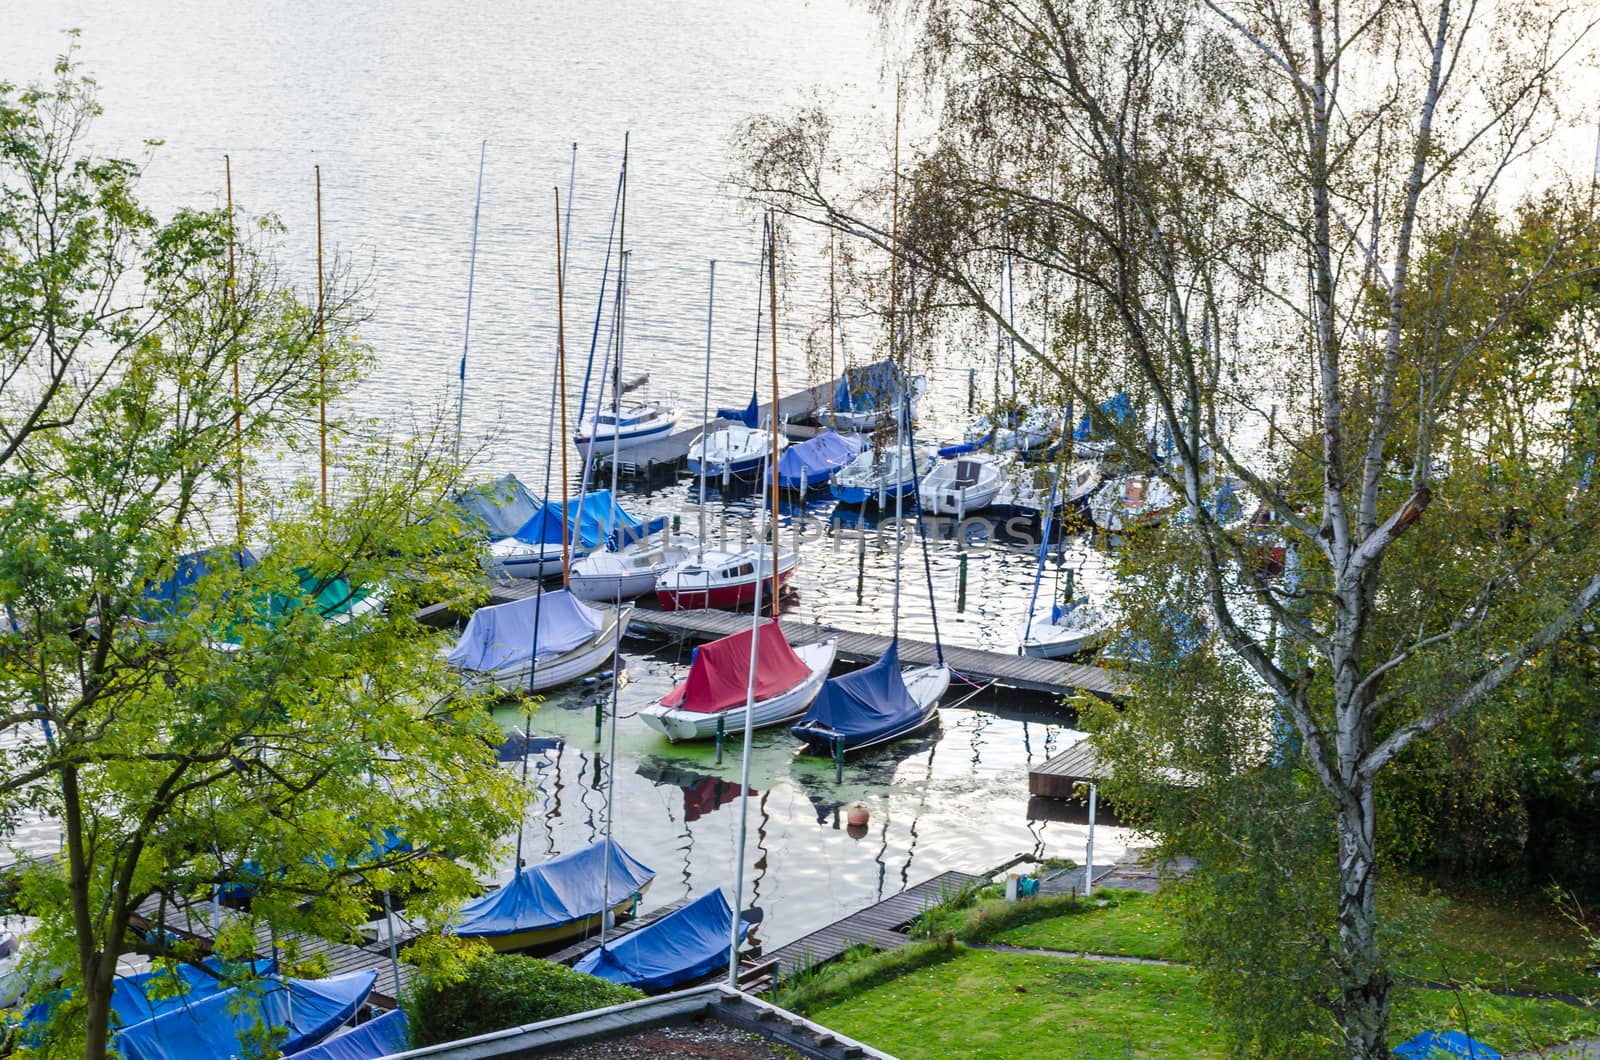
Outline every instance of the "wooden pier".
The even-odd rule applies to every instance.
[[[1029,796],[1063,799],[1073,799],[1083,796],[1082,785],[1101,782],[1106,778],[1090,740],[1086,738],[1029,770]]]
[[[1116,698],[1124,692],[1119,675],[1097,667],[956,646],[944,646],[944,660],[953,670],[974,681],[994,681],[1004,686],[1051,694],[1082,691],[1106,698]],[[750,628],[749,615],[709,609],[667,612],[636,607],[630,628],[711,640]],[[839,661],[868,663],[884,656],[892,639],[885,635],[839,630],[830,626],[783,619],[779,622],[786,638],[794,645],[814,643],[831,638],[836,640]],[[911,665],[930,665],[939,657],[934,644],[902,637],[898,645],[901,662]]]
[[[984,883],[987,878],[957,871],[947,871],[801,938],[763,957],[762,968],[776,964],[780,975],[787,976],[805,968],[819,966],[838,957],[853,946],[864,944],[891,950],[912,941],[902,930],[926,910],[953,896],[967,887]]]
[[[282,950],[292,943],[298,961],[321,958],[329,976],[361,971],[377,971],[377,977],[368,1001],[378,1008],[393,1009],[416,973],[416,968],[403,962],[393,963],[386,942],[339,943],[312,936],[296,935],[276,938],[277,949]],[[209,950],[216,933],[216,926],[239,916],[237,912],[207,900],[179,903],[168,900],[163,910],[160,896],[153,896],[140,905],[133,918],[133,927],[150,934],[168,933],[198,942],[203,950]],[[274,938],[266,924],[256,929],[256,958],[274,957]],[[410,938],[397,937],[397,945],[403,946]]]

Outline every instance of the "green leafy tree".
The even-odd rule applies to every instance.
[[[250,911],[218,940],[218,951],[237,959],[255,947],[254,927],[340,939],[369,918],[380,891],[410,895],[412,916],[439,919],[471,888],[520,808],[514,781],[495,765],[493,723],[437,659],[438,640],[414,620],[422,602],[470,595],[482,586],[473,550],[444,502],[456,469],[437,434],[391,443],[373,429],[340,432],[334,488],[325,500],[297,470],[314,443],[320,403],[349,393],[371,358],[354,333],[358,299],[335,269],[322,305],[301,300],[273,266],[273,225],[238,233],[227,211],[184,211],[162,223],[135,202],[136,165],[90,158],[81,143],[95,108],[92,86],[64,60],[50,86],[0,90],[0,363],[0,615],[0,813],[8,824],[31,811],[60,821],[62,851],[26,872],[19,901],[42,921],[29,943],[34,965],[60,975],[49,1031],[32,1046],[40,1055],[105,1057],[113,1030],[110,999],[118,958],[137,946],[180,959],[198,958],[193,948],[135,936],[133,918],[243,882],[255,892]],[[187,568],[183,556],[207,549],[206,570],[185,592],[157,598],[149,590]],[[266,1056],[271,1035],[240,1047]]]
[[[1290,729],[1333,847],[1319,915],[1305,919],[1328,933],[1322,993],[1344,1056],[1386,1057],[1392,975],[1380,938],[1379,779],[1412,747],[1485,706],[1578,623],[1600,594],[1592,529],[1596,503],[1579,450],[1559,442],[1574,363],[1542,341],[1518,348],[1554,370],[1531,373],[1494,345],[1532,310],[1564,315],[1549,293],[1582,277],[1567,253],[1588,231],[1560,224],[1507,236],[1528,241],[1519,266],[1497,269],[1487,238],[1506,171],[1516,167],[1570,200],[1551,151],[1563,65],[1593,26],[1579,11],[1539,4],[1481,8],[1449,1],[1279,4],[1268,0],[1089,0],[917,0],[877,5],[899,40],[909,39],[938,111],[935,128],[899,173],[903,212],[892,222],[883,181],[861,187],[842,180],[857,145],[821,111],[751,123],[743,144],[750,189],[792,215],[842,230],[891,254],[924,323],[973,310],[1000,325],[1049,381],[1033,396],[1090,409],[1112,383],[1126,385],[1172,451],[1157,469],[1183,501],[1193,562],[1174,595],[1202,613],[1220,649],[1245,669]],[[1215,519],[1206,504],[1219,474],[1241,480],[1278,520],[1299,575],[1279,582],[1255,575],[1243,536]],[[1515,407],[1539,412],[1528,424],[1477,422],[1492,407],[1477,371],[1513,373],[1528,388]],[[992,290],[1005,257],[1016,260],[1019,287],[1039,295],[1013,326]],[[1526,441],[1510,493],[1494,496],[1509,469],[1483,446],[1487,437]],[[1143,429],[1117,434],[1128,460],[1148,459]],[[1278,460],[1262,459],[1265,439],[1278,442]]]

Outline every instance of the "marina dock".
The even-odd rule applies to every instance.
[[[1029,796],[1063,799],[1075,799],[1083,796],[1082,786],[1089,783],[1100,783],[1106,778],[1089,739],[1084,739],[1029,770]]]
[[[776,967],[779,976],[787,976],[803,969],[827,963],[855,945],[866,944],[881,949],[898,948],[912,941],[902,930],[929,908],[939,904],[967,887],[984,883],[987,878],[957,871],[947,871],[807,935],[763,957],[761,963],[762,968]]]

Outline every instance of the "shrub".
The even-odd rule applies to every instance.
[[[404,1001],[414,1047],[425,1046],[644,998],[642,993],[548,961],[518,955],[487,954],[469,963],[461,976],[420,976]]]

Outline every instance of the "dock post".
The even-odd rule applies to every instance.
[[[1091,895],[1093,886],[1093,847],[1097,797],[1097,788],[1094,782],[1089,782],[1088,834],[1086,847],[1084,893],[1086,898]]]
[[[975,381],[976,369],[969,367],[969,382],[967,406],[967,410],[969,413],[973,411],[975,404]]]
[[[725,726],[726,722],[725,717],[719,715],[717,721],[715,743],[715,762],[719,767],[723,761],[725,734]]]
[[[601,742],[603,729],[603,695],[597,694],[595,698],[595,710],[594,714],[595,736],[595,741],[597,744]]]
[[[842,783],[844,756],[843,736],[836,735],[831,738],[836,778],[836,784]]]
[[[968,568],[968,553],[963,550],[959,557],[957,613],[964,612],[967,592]]]

